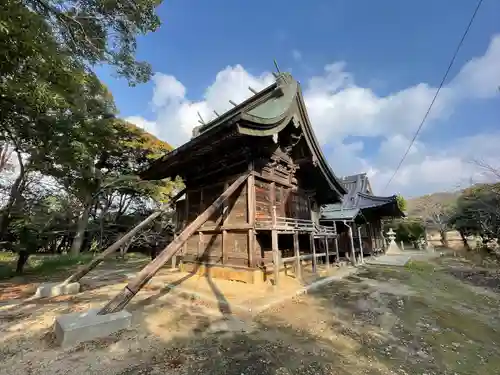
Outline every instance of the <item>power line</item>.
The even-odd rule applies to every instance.
[[[461,40],[460,40],[451,60],[434,96],[419,126],[408,147],[398,165],[393,174],[383,189],[386,190],[397,174],[404,161],[408,154],[422,128],[440,92],[455,61],[459,51],[468,33],[477,14],[480,7],[484,0],[479,0],[477,5],[463,34]]]

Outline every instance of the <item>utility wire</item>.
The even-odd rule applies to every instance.
[[[483,0],[479,0],[477,5],[474,11],[458,45],[437,90],[420,124],[403,156],[395,170],[393,174],[383,189],[386,190],[397,174],[421,130],[426,121],[439,94],[457,57],[459,51],[462,46],[465,39],[470,29],[477,14],[479,9],[483,2]]]

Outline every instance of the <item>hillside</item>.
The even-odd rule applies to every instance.
[[[428,200],[432,202],[439,203],[446,206],[450,206],[454,204],[462,192],[462,190],[458,190],[453,192],[438,192],[418,197],[407,199],[407,215],[410,217],[416,217],[421,216],[421,208],[424,202]]]

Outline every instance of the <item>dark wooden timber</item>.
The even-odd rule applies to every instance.
[[[160,210],[154,212],[119,239],[94,258],[87,264],[78,269],[74,274],[67,278],[64,282],[66,284],[78,281],[98,265],[108,256],[114,253],[135,236],[138,232],[151,223],[165,211]],[[177,194],[170,200],[169,205],[175,204],[176,201],[185,193],[185,189]]]
[[[255,229],[254,231],[255,223],[255,177],[253,173],[254,166],[252,161],[250,162],[248,168],[251,174],[249,176],[247,182],[247,202],[248,206],[247,208],[248,222],[250,227],[248,231],[248,265],[250,268],[254,267],[255,247]]]
[[[315,247],[314,234],[311,233],[310,236],[310,245],[312,253],[312,269],[315,274],[317,271],[317,262],[316,251]]]
[[[360,249],[360,262],[363,263],[363,244],[361,234],[361,228],[359,225],[357,229],[358,234],[358,238]]]
[[[279,273],[280,269],[279,258],[278,238],[278,234],[276,230],[272,230],[271,232],[272,246],[273,267],[274,279],[274,285],[277,286],[279,282],[278,280],[279,278]]]
[[[116,296],[105,306],[97,314],[102,315],[122,310],[135,295],[173,255],[178,252],[182,246],[198,229],[205,221],[219,209],[222,205],[248,178],[247,174],[241,176],[235,181],[200,215],[183,230],[176,239],[171,242],[156,258],[140,271],[138,275],[132,280],[128,284],[121,293]]]
[[[299,242],[298,233],[294,233],[293,236],[294,247],[295,263],[295,272],[296,278],[300,280],[301,278],[301,264],[300,257]]]
[[[330,266],[330,258],[329,249],[328,238],[325,237],[324,239],[325,243],[326,259],[326,267],[329,268]]]
[[[351,256],[352,257],[351,262],[354,266],[356,263],[356,259],[354,243],[352,227],[352,222],[351,225],[348,225],[348,235],[350,244]]]

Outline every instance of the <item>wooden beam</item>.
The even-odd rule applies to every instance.
[[[310,235],[310,245],[312,253],[313,258],[312,263],[312,269],[313,273],[316,273],[317,271],[317,262],[315,245],[314,240],[314,235],[312,232]]]
[[[301,280],[301,267],[300,256],[299,241],[299,237],[297,232],[296,231],[293,235],[294,248],[295,262],[295,275],[298,280]]]
[[[224,229],[222,232],[222,260],[223,264],[226,264],[228,259],[227,253],[228,254],[229,252],[229,246],[227,246],[227,230]]]
[[[97,266],[108,256],[115,252],[130,240],[141,230],[152,222],[164,212],[160,210],[153,213],[137,225],[118,240],[111,245],[85,265],[81,267],[73,274],[64,281],[64,284],[75,282],[79,280]],[[170,206],[176,202],[187,190],[183,189],[170,200],[169,205]]]
[[[246,223],[227,223],[229,224],[219,225],[206,225],[202,226],[200,230],[206,232],[214,231],[213,232],[224,230],[234,230],[247,231],[253,227]]]
[[[360,249],[360,263],[363,264],[363,244],[361,234],[361,226],[359,225],[357,226],[358,238]]]
[[[255,220],[256,203],[255,196],[255,177],[252,173],[254,168],[253,162],[249,162],[248,169],[250,173],[249,177],[247,181],[247,208],[248,222],[250,226],[248,233],[248,267],[254,267],[255,240],[255,228],[254,230]]]
[[[255,258],[254,260],[255,254],[255,245],[256,237],[255,230],[253,229],[249,229],[248,236],[248,266],[251,268],[255,267]]]
[[[336,257],[336,263],[339,263],[340,261],[339,249],[338,242],[338,237],[335,237],[334,240],[334,245]]]
[[[231,184],[231,186],[226,190],[201,214],[180,233],[178,237],[174,240],[151,262],[138,273],[134,279],[129,282],[127,286],[97,313],[100,315],[111,313],[122,310],[136,294],[156,273],[173,255],[177,253],[184,243],[188,240],[191,235],[195,233],[202,224],[221,207],[224,202],[247,180],[249,174],[244,174]]]
[[[346,221],[344,221],[344,224],[347,226],[348,230],[348,235],[351,247],[351,257],[352,255],[351,263],[354,265],[356,265],[356,260],[354,244],[352,226],[351,228],[352,222],[351,225],[347,225]]]
[[[295,186],[296,185],[291,184],[288,180],[280,178],[280,177],[273,176],[269,174],[264,174],[254,171],[252,174],[260,179],[261,179],[268,182],[274,182],[287,187],[291,188]]]
[[[274,281],[274,286],[278,286],[279,273],[280,269],[279,255],[278,238],[278,234],[274,228],[271,232],[272,248],[273,263]]]
[[[256,206],[255,201],[255,177],[253,173],[253,164],[254,163],[250,162],[248,168],[249,172],[251,173],[247,181],[247,207],[248,223],[253,227],[255,219],[255,210]]]
[[[328,270],[330,267],[330,260],[329,255],[330,257],[329,250],[328,237],[326,237],[324,238],[325,242],[326,260],[326,266]]]
[[[204,243],[203,238],[204,237],[203,232],[198,232],[198,239],[197,254],[197,258],[198,258],[203,255],[205,250],[203,247]]]
[[[187,190],[186,189],[185,200],[185,223],[183,228],[181,229],[184,230],[189,224],[189,195]],[[183,246],[183,253],[185,254],[187,251],[187,244],[186,242]],[[181,262],[182,264],[182,260],[181,258]]]
[[[201,174],[198,175],[202,177],[196,178],[186,178],[186,182],[190,184],[190,185],[194,185],[198,184],[198,181],[205,179],[209,176],[222,171],[225,170],[230,170],[235,168],[240,165],[245,164],[246,164],[246,160],[242,159],[244,160],[238,160],[235,162],[231,164],[222,166],[209,172],[205,172]]]

